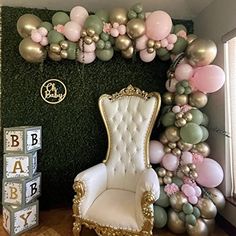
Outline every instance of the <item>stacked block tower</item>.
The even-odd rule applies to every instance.
[[[12,236],[18,235],[38,225],[39,213],[39,207],[37,198],[41,195],[41,173],[37,172],[37,150],[41,149],[42,145],[42,127],[21,126],[21,127],[4,128],[3,136],[4,138],[4,176],[2,186],[3,221],[3,226],[8,233]]]

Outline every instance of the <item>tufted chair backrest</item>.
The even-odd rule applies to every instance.
[[[102,95],[99,100],[99,106],[108,134],[108,150],[105,162],[107,166],[108,180],[107,188],[117,188],[136,192],[136,186],[140,173],[146,168],[150,168],[149,159],[149,138],[160,107],[160,97],[158,93],[146,93],[137,88],[133,88],[131,85],[117,93],[112,95]]]

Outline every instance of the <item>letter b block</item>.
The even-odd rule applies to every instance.
[[[3,196],[2,198],[3,204],[10,204],[14,206],[23,206],[31,202],[40,196],[41,190],[41,173],[37,173],[37,174],[32,177],[34,178],[22,180],[13,179],[9,180],[7,179],[3,179],[3,190],[2,192]]]
[[[21,208],[8,205],[3,205],[3,226],[6,231],[12,236],[14,236],[19,235],[28,230],[38,225],[39,216],[38,201],[36,201],[22,208]]]
[[[41,135],[42,131],[41,127],[22,126],[20,127],[4,128],[4,152],[7,153],[13,153],[24,154],[36,151],[37,150],[41,149]]]

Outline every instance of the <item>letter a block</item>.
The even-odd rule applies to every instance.
[[[17,178],[19,179],[32,178],[37,169],[37,152],[33,152],[35,153],[23,154],[5,154],[4,157],[4,178],[7,179],[13,179]]]
[[[40,196],[41,190],[41,173],[37,173],[37,174],[32,177],[34,178],[22,180],[12,179],[11,180],[7,179],[3,179],[3,190],[2,192],[3,196],[2,198],[3,204],[10,204],[16,206],[21,206],[21,207],[31,202]]]
[[[42,144],[41,143],[41,135],[42,131],[41,127],[21,126],[22,127],[18,127],[4,128],[4,153],[11,153],[24,154],[36,151],[37,150],[41,149]]]
[[[3,226],[6,231],[12,236],[14,236],[19,235],[28,230],[38,225],[39,220],[39,216],[38,201],[36,201],[22,208],[7,205],[3,205]]]

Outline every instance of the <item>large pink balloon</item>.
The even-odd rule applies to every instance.
[[[180,81],[183,80],[189,80],[193,75],[194,71],[191,65],[187,64],[179,64],[176,69],[175,72],[175,76],[176,80]]]
[[[148,53],[146,49],[140,51],[140,56],[141,60],[145,62],[149,62],[153,61],[156,55],[156,51],[155,51],[152,53]]]
[[[150,161],[152,164],[156,164],[160,163],[162,159],[165,154],[164,150],[163,149],[163,144],[158,141],[152,140],[151,139],[149,149]]]
[[[148,37],[154,40],[161,40],[168,36],[171,31],[172,26],[172,22],[171,18],[166,12],[162,11],[155,11],[148,16],[146,20],[146,33]]]
[[[94,42],[93,42],[90,44],[89,45],[83,42],[84,41],[80,39],[79,44],[81,50],[85,52],[94,52],[96,48],[96,46]]]
[[[214,65],[209,65],[201,67],[200,67],[195,70],[193,77],[191,80],[191,82],[195,88],[201,91],[201,92],[210,93],[216,92],[218,90],[224,85],[225,79],[225,74],[223,70],[218,66]]]
[[[81,31],[81,27],[78,23],[71,21],[70,21],[66,23],[64,27],[64,34],[67,39],[73,42],[77,42],[79,40]]]
[[[73,8],[70,13],[70,17],[72,21],[76,22],[82,26],[83,26],[86,19],[89,15],[87,11],[84,7],[78,6],[77,6]]]
[[[91,63],[96,59],[96,55],[95,52],[82,52],[80,51],[78,56],[77,59],[79,62],[87,64]]]
[[[170,171],[175,171],[177,168],[179,164],[179,162],[178,157],[177,157],[174,155],[170,153],[169,153],[165,155],[162,160],[162,163],[164,167],[165,168]]]
[[[145,35],[142,36],[136,39],[136,47],[137,51],[143,50],[147,48],[147,45],[148,37]]]
[[[222,181],[224,176],[222,168],[215,160],[208,158],[204,158],[203,162],[199,163],[196,164],[196,170],[198,174],[198,178],[196,179],[197,183],[205,187],[212,188],[213,188],[219,185]]]

